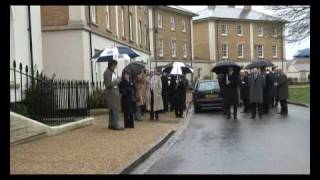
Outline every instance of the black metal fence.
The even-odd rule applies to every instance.
[[[48,77],[37,71],[33,74],[29,72],[28,66],[23,67],[21,63],[17,66],[14,60],[13,66],[10,70],[10,110],[21,114],[46,124],[51,125],[58,125],[76,120],[81,117],[85,117],[89,115],[89,105],[88,101],[90,96],[89,89],[89,82],[85,81],[65,80],[57,80]]]
[[[107,108],[106,103],[105,87],[103,83],[104,82],[99,81],[91,83],[90,84],[90,90],[89,103],[90,109],[101,108]]]

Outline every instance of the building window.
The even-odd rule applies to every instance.
[[[185,20],[182,20],[182,32],[186,32],[186,24]]]
[[[97,15],[96,10],[96,6],[90,6],[91,15],[91,19],[92,23],[97,24],[97,17],[96,19]]]
[[[238,45],[238,58],[243,58],[244,45],[241,43],[239,44]]]
[[[174,17],[170,17],[170,24],[171,30],[175,30],[175,21]]]
[[[238,26],[237,24],[237,35],[239,36],[243,36],[243,25],[239,24]]]
[[[163,18],[161,14],[158,14],[158,28],[162,28],[163,20]]]
[[[257,48],[258,52],[258,56],[259,58],[263,58],[264,56],[264,49],[263,45],[258,45]]]
[[[222,44],[222,58],[228,58],[228,45],[226,44]]]
[[[277,37],[277,30],[274,26],[272,29],[272,35],[273,37]]]
[[[139,36],[138,43],[141,44],[142,44],[142,25],[141,20],[139,20],[138,25],[138,32]]]
[[[272,54],[273,58],[277,58],[277,45],[273,45],[272,48]]]
[[[122,37],[125,37],[125,30],[124,17],[124,9],[122,6],[121,11],[121,18],[122,32]]]
[[[171,49],[172,57],[176,57],[176,40],[172,40],[171,43]]]
[[[221,27],[221,34],[224,36],[228,35],[228,28],[227,24],[222,24]]]
[[[163,39],[159,39],[159,56],[162,57],[163,57],[163,47],[164,49],[163,44]]]
[[[129,16],[129,38],[132,42],[133,38],[133,34],[132,23],[133,20],[132,19],[132,13],[130,13]]]
[[[108,6],[106,6],[105,11],[106,24],[106,28],[110,30],[110,7]]]
[[[258,37],[263,37],[263,26],[259,26],[257,32]]]
[[[183,47],[183,58],[187,58],[187,44],[188,43],[184,42]]]

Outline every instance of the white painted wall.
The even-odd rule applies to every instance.
[[[24,72],[25,66],[28,65],[29,67],[29,73],[32,71],[30,70],[31,66],[30,39],[29,36],[29,28],[28,11],[27,6],[10,6],[10,68],[12,68],[13,61],[15,60],[17,65],[17,69],[19,69],[19,64],[22,63]],[[36,67],[41,73],[43,65],[42,60],[42,46],[41,25],[40,6],[31,6],[30,11],[31,26],[32,32],[32,38],[33,50],[32,48],[33,56],[33,60],[34,68]],[[16,73],[16,84],[20,86],[17,89],[17,99],[19,102],[21,98],[20,77]],[[11,98],[11,103],[14,99],[14,88],[10,88]],[[10,71],[10,84],[13,84],[13,71]],[[26,81],[23,76],[23,82],[22,87],[24,91],[25,88],[25,83]],[[24,93],[21,95],[24,96]]]
[[[43,44],[43,54],[44,60],[43,67],[46,74],[51,75],[54,73],[56,74],[56,78],[82,80],[86,79],[83,66],[84,66],[83,61],[83,56],[84,52],[82,44],[83,44],[83,36],[82,31],[74,30],[69,31],[60,31],[42,32]]]

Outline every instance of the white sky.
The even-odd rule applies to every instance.
[[[301,49],[308,48],[310,47],[310,38],[308,38],[305,40],[300,42],[294,43],[288,44],[290,43],[286,43],[286,59],[289,60],[290,60],[294,57],[292,57],[297,51]],[[252,6],[252,10],[253,9],[260,12],[267,14],[272,15],[274,14],[272,10],[266,10],[264,6]],[[204,5],[206,6],[179,6],[181,7],[189,10],[195,12],[199,11],[206,8],[208,6]],[[241,8],[244,6],[236,6],[236,8]]]

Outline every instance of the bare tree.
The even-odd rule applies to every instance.
[[[265,6],[265,9],[272,10],[275,12],[275,16],[284,20],[289,21],[286,25],[287,32],[285,37],[288,43],[291,43],[298,42],[307,38],[310,36],[310,6],[304,6],[298,5],[300,6]]]

